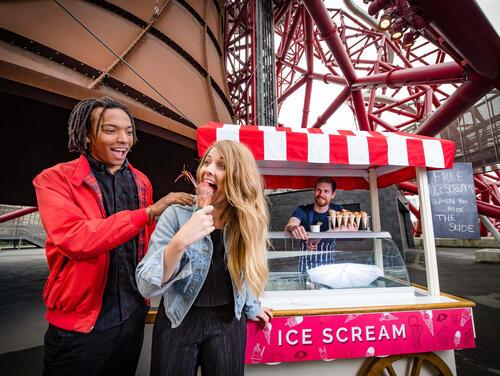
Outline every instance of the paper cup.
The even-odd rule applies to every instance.
[[[311,232],[318,233],[320,232],[320,225],[311,225],[310,228],[311,228]]]

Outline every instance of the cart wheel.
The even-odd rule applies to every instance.
[[[433,353],[419,353],[417,354],[412,354],[394,355],[382,358],[373,358],[368,360],[359,374],[359,376],[376,376],[383,375],[398,376],[393,366],[394,363],[401,360],[408,360],[411,364],[411,371],[410,376],[420,376],[423,365],[425,364],[429,365],[437,371],[436,375],[443,376],[451,376],[453,375],[450,369],[444,361],[440,357]]]

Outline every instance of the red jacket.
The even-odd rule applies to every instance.
[[[99,315],[109,267],[109,252],[119,245],[139,235],[138,250],[139,262],[146,252],[150,236],[154,228],[154,223],[149,225],[149,219],[145,208],[152,204],[152,187],[147,177],[129,164],[137,185],[139,200],[139,209],[131,211],[121,211],[106,218],[101,192],[95,178],[92,174],[87,160],[83,155],[80,158],[66,163],[62,163],[41,172],[33,181],[36,191],[40,215],[47,233],[46,252],[49,269],[49,275],[44,288],[43,297],[47,310],[46,319],[53,325],[63,329],[86,333],[91,331]]]

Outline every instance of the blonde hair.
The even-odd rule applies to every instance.
[[[207,150],[201,160],[197,173],[198,181],[200,177],[200,171],[208,154],[212,149],[216,149],[223,159],[225,164],[225,177],[224,181],[225,191],[229,205],[223,215],[223,219],[226,226],[227,243],[229,248],[227,252],[227,264],[230,275],[239,292],[245,280],[247,285],[257,296],[261,296],[264,290],[268,272],[266,254],[268,238],[269,212],[263,192],[263,180],[258,171],[254,157],[246,146],[237,142],[224,140],[216,143]]]

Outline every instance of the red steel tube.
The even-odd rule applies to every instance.
[[[315,22],[316,25],[320,31],[325,41],[335,58],[339,67],[343,73],[348,83],[351,84],[356,81],[356,73],[350,58],[341,40],[336,26],[331,19],[325,6],[322,0],[305,0],[304,5]]]
[[[38,211],[38,207],[26,207],[28,208],[24,208],[7,213],[0,216],[0,223],[6,222],[10,220],[15,219],[34,212]]]
[[[346,85],[347,83],[343,77],[339,76],[329,73],[325,74],[313,73],[308,73],[307,69],[302,68],[296,65],[291,64],[283,60],[283,64],[295,71],[311,78],[315,80],[322,81],[327,84],[331,83],[336,84]]]
[[[306,81],[306,76],[303,76],[285,91],[278,99],[278,103],[280,103],[283,101],[301,87]]]
[[[309,73],[313,72],[314,66],[313,22],[311,17],[306,11],[303,7],[303,17],[305,40],[305,51],[307,68],[307,72]],[[301,128],[307,128],[308,119],[309,117],[311,97],[312,95],[312,86],[313,82],[311,78],[308,76],[306,83],[304,99],[302,119]]]
[[[475,103],[493,87],[492,83],[487,82],[473,81],[467,81],[460,86],[431,116],[424,121],[424,123],[414,132],[417,134],[429,136],[433,136],[437,134],[471,106]]]
[[[352,87],[362,87],[375,85],[378,86],[387,86],[392,87],[405,86],[409,84],[430,84],[443,83],[460,82],[464,80],[464,71],[457,63],[453,62],[439,64],[421,67],[401,69],[379,74],[363,77],[358,77]]]
[[[350,92],[349,88],[346,86],[332,102],[324,112],[323,114],[318,117],[316,122],[313,126],[313,128],[319,128],[326,123],[326,122],[339,107],[349,98]]]
[[[368,119],[365,106],[363,97],[361,91],[352,91],[351,94],[352,101],[355,111],[356,117],[358,121],[358,125],[360,130],[365,131],[370,131],[371,129]]]
[[[414,214],[417,219],[421,219],[420,215],[420,211],[410,202],[408,200],[408,206],[410,211]]]
[[[384,128],[389,131],[396,132],[400,131],[399,130],[381,119],[378,117],[372,114],[368,114],[369,119],[370,119],[380,125]]]

